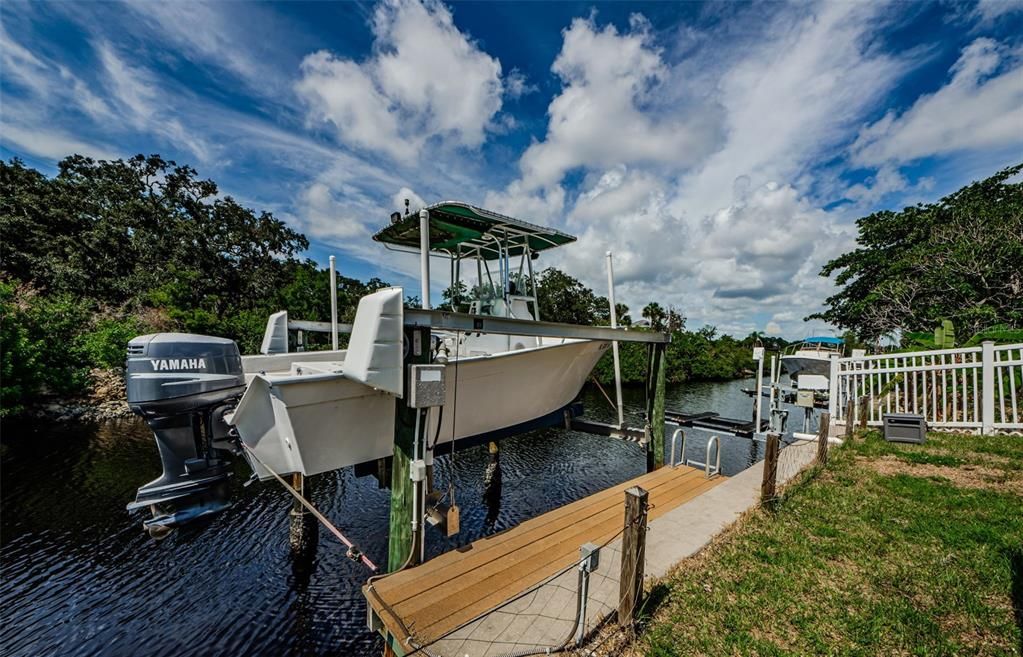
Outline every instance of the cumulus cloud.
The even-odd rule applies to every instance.
[[[922,96],[907,110],[900,115],[891,111],[878,121],[862,129],[852,148],[854,162],[865,165],[876,165],[888,162],[907,162],[932,155],[1023,144],[1023,65],[1018,57],[994,40],[986,37],[977,39],[967,46],[951,69],[951,80],[934,93]]]
[[[736,178],[744,175],[752,186],[793,181],[820,156],[832,153],[895,83],[908,67],[907,61],[871,49],[870,42],[886,11],[881,4],[828,3],[778,13],[769,23],[765,40],[751,46],[745,57],[735,62],[721,76],[719,101],[725,114],[725,143],[683,180],[682,190],[673,206],[676,211],[701,216],[714,211],[730,199]]]
[[[832,290],[832,282],[817,276],[823,264],[853,244],[852,234],[835,213],[827,212],[796,184],[801,174],[824,153],[848,140],[864,117],[911,65],[908,61],[874,50],[869,39],[885,16],[882,7],[833,3],[798,9],[784,8],[766,22],[762,36],[726,59],[707,49],[691,53],[678,62],[668,64],[643,19],[634,17],[627,32],[596,24],[596,18],[576,19],[564,33],[564,44],[553,69],[563,81],[563,91],[550,103],[546,137],[528,148],[520,162],[521,178],[486,199],[525,210],[546,211],[547,216],[579,235],[578,243],[556,255],[558,263],[596,289],[603,289],[603,251],[613,249],[620,298],[635,309],[652,300],[681,307],[696,327],[706,322],[732,334],[764,329],[751,319],[799,308],[793,318],[772,320],[777,329],[797,336],[804,315],[814,311]],[[849,193],[863,199],[910,185],[898,171],[882,172]],[[585,173],[579,192],[567,200],[562,221],[544,199],[565,199],[564,175],[578,168]],[[714,85],[702,78],[705,69],[714,71]],[[710,32],[700,42],[715,42]]]
[[[344,143],[367,149],[379,150],[395,158],[416,154],[432,138],[443,144],[470,148],[480,146],[495,114],[500,110],[504,91],[500,62],[483,51],[454,25],[451,11],[438,0],[386,0],[378,5],[373,17],[374,54],[362,63],[324,51],[309,54],[303,61],[296,91],[307,102],[312,121],[331,123]]]
[[[545,139],[529,147],[520,160],[523,189],[527,191],[557,184],[568,170],[581,166],[595,168],[638,162],[671,163],[678,167],[695,162],[708,151],[713,141],[712,123],[706,115],[691,116],[652,111],[670,73],[653,41],[648,22],[637,15],[632,17],[629,31],[620,34],[613,24],[599,28],[592,16],[588,19],[576,18],[564,33],[562,48],[551,69],[565,85],[548,107],[549,121]]]

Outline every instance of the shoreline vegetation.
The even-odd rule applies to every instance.
[[[212,335],[236,339],[243,354],[257,352],[269,314],[285,308],[296,319],[327,320],[330,312],[328,271],[300,255],[310,247],[307,238],[266,212],[256,212],[219,193],[216,182],[200,179],[194,169],[154,155],[104,162],[73,154],[59,163],[57,174],[50,178],[15,159],[0,162],[0,335],[0,417],[29,416],[71,420],[94,420],[131,415],[124,402],[123,371],[126,343],[137,334],[171,331]],[[777,350],[786,342],[753,334],[741,341],[708,327],[688,332],[680,310],[651,302],[641,312],[651,329],[672,331],[673,341],[667,352],[669,382],[735,379],[752,371],[751,347],[758,338]],[[573,277],[550,267],[539,274],[539,307],[543,319],[580,324],[609,324],[609,302]],[[367,281],[338,276],[339,320],[351,322],[359,297],[389,284],[375,277]],[[640,384],[645,379],[645,349],[622,344],[623,383]],[[614,380],[609,355],[596,367],[594,378],[604,384]],[[327,335],[307,335],[309,349],[327,348]],[[629,308],[619,303],[620,324],[632,325]],[[453,290],[444,295],[449,308]]]
[[[933,654],[1012,655],[1023,651],[1023,436],[976,436],[930,433],[926,445],[888,444],[876,430],[861,432],[830,453],[827,466],[814,466],[786,488],[777,504],[752,510],[701,551],[651,586],[636,633],[626,633],[609,624],[574,655],[671,657],[677,655]]]
[[[126,415],[115,403],[124,386],[111,384],[124,364],[126,343],[137,334],[171,331],[227,337],[237,341],[243,354],[257,352],[269,314],[285,308],[294,319],[325,320],[330,312],[328,271],[300,255],[309,249],[309,240],[269,213],[245,208],[191,168],[153,155],[106,162],[73,154],[61,161],[51,178],[15,159],[0,162],[0,408],[0,418],[29,413],[70,419]],[[934,203],[875,213],[857,220],[857,248],[827,263],[820,275],[834,277],[839,289],[811,319],[823,319],[842,329],[847,348],[875,346],[897,334],[903,347],[925,348],[933,327],[942,325],[944,346],[951,346],[955,332],[967,339],[1023,340],[1023,182],[1013,182],[1023,171],[1023,163],[969,185]],[[667,383],[731,380],[753,373],[752,346],[762,344],[768,354],[781,352],[787,341],[755,332],[742,339],[720,334],[712,325],[689,331],[681,309],[652,302],[636,312],[618,303],[619,324],[673,333],[666,351]],[[576,324],[609,325],[609,301],[566,273],[550,267],[539,273],[539,308],[542,319]],[[338,276],[339,321],[351,322],[360,297],[389,284],[375,277],[366,281]],[[643,384],[647,353],[640,344],[620,344],[623,384]],[[613,382],[612,361],[608,354],[597,364],[592,378],[604,385]],[[467,290],[444,290],[444,307],[458,307]],[[327,335],[307,335],[309,349],[326,348]]]

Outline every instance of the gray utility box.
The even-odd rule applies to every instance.
[[[884,414],[883,419],[884,438],[890,442],[903,442],[921,444],[926,442],[927,425],[923,416],[915,414]]]
[[[440,364],[432,364],[428,365],[410,365],[411,382],[409,388],[408,406],[414,408],[425,408],[443,406],[445,402],[445,376],[446,365]]]

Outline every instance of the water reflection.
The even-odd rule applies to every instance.
[[[0,552],[4,584],[0,589],[0,641],[6,655],[115,655],[288,654],[377,654],[382,646],[365,628],[366,611],[360,588],[368,574],[328,532],[320,531],[314,558],[293,557],[288,541],[290,496],[271,483],[242,487],[249,474],[245,465],[236,461],[230,484],[233,507],[211,519],[206,527],[177,531],[161,543],[149,539],[141,527],[142,515],[130,516],[124,511],[139,485],[160,475],[160,461],[148,428],[139,421],[120,421],[99,425],[54,426],[38,423],[4,424],[0,489]],[[508,528],[536,515],[643,473],[646,459],[636,444],[552,428],[500,442],[501,480],[488,490],[483,484],[490,457],[486,446],[436,458],[435,487],[440,491],[454,485],[462,532],[450,539],[437,529],[428,530],[428,554],[432,556]],[[386,562],[389,491],[378,488],[374,477],[356,478],[350,469],[308,478],[311,501],[377,563]],[[669,390],[669,406],[686,412],[713,410],[731,417],[749,417],[752,402],[739,391],[747,382],[696,384]],[[763,447],[744,439],[722,440],[722,470],[732,475],[758,459]],[[613,422],[615,413],[597,391],[586,396],[587,416]],[[643,390],[626,390],[627,423],[640,424],[644,405]],[[689,431],[689,457],[701,460],[708,433]]]

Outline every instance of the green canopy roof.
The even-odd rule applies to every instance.
[[[575,237],[556,230],[522,221],[460,202],[446,201],[426,207],[430,216],[430,251],[493,260],[502,256],[502,249],[507,248],[509,256],[518,256],[525,252],[527,246],[532,253],[563,245],[575,241]],[[372,237],[375,241],[419,251],[420,246],[420,223],[418,213],[411,213],[381,230]]]

